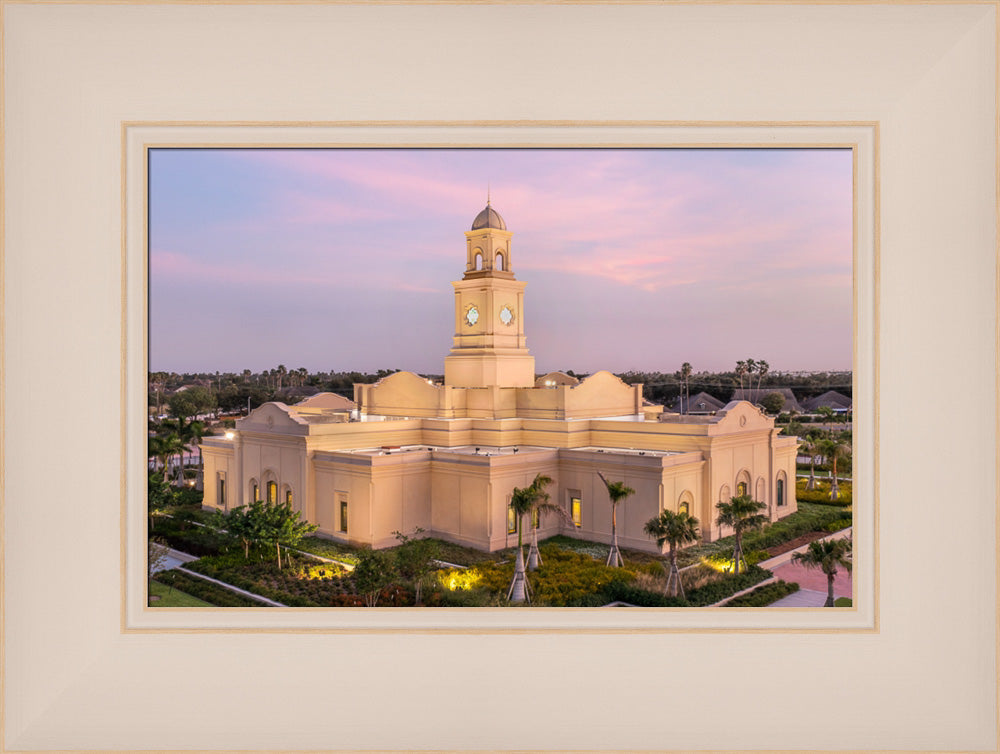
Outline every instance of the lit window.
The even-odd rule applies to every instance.
[[[784,491],[784,479],[778,479],[776,483],[776,498],[777,506],[785,506]]]
[[[293,501],[293,494],[290,488],[286,490],[285,497],[285,503],[291,505]]]
[[[689,514],[689,505],[687,501],[680,503],[678,510],[678,514],[685,514],[685,515]]]
[[[578,528],[582,526],[582,521],[581,498],[578,496],[571,496],[570,501],[570,513],[574,526]]]
[[[348,529],[348,502],[345,500],[340,500],[340,532],[347,533]]]
[[[277,485],[275,481],[271,481],[267,483],[267,501],[272,504],[277,502]]]
[[[736,493],[737,497],[743,496],[747,495],[747,482],[739,482],[736,486]]]
[[[259,492],[259,488],[256,482],[251,482],[251,503],[260,499]]]
[[[508,503],[507,516],[507,533],[511,534],[516,532],[517,528],[516,514],[512,505]]]

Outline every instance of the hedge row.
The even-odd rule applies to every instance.
[[[735,598],[725,603],[722,607],[765,607],[790,594],[799,590],[799,584],[794,582],[790,583],[781,580],[759,587],[748,593]]]
[[[606,602],[621,601],[643,607],[702,607],[714,604],[734,594],[771,577],[771,572],[757,566],[751,566],[749,570],[738,575],[728,576],[687,593],[686,598],[672,597],[642,589],[630,584],[616,581],[609,584],[604,591]]]
[[[825,527],[834,521],[844,518],[843,507],[815,506],[807,505],[801,506],[797,513],[767,526],[763,529],[746,533],[743,538],[743,547],[745,551],[768,549],[792,540],[805,534],[815,531],[825,531]]]

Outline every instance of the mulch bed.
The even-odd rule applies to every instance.
[[[821,531],[814,531],[800,536],[794,539],[767,549],[769,556],[772,557],[785,553],[810,542],[829,536],[831,532]]]

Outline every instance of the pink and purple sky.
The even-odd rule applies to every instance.
[[[673,372],[688,360],[696,370],[721,371],[748,357],[768,360],[772,371],[852,369],[852,158],[849,150],[542,149],[292,150],[155,149],[150,152],[150,369],[179,372],[258,371],[281,365],[318,371],[399,369],[441,374],[453,333],[453,281],[462,278],[465,262],[465,232],[486,202],[487,187],[512,236],[511,262],[516,278],[526,281],[525,327],[538,373],[557,369]]]

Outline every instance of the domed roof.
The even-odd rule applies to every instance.
[[[477,215],[472,225],[471,230],[477,230],[485,228],[490,228],[506,230],[505,222],[498,212],[492,208],[488,202],[487,206]]]

